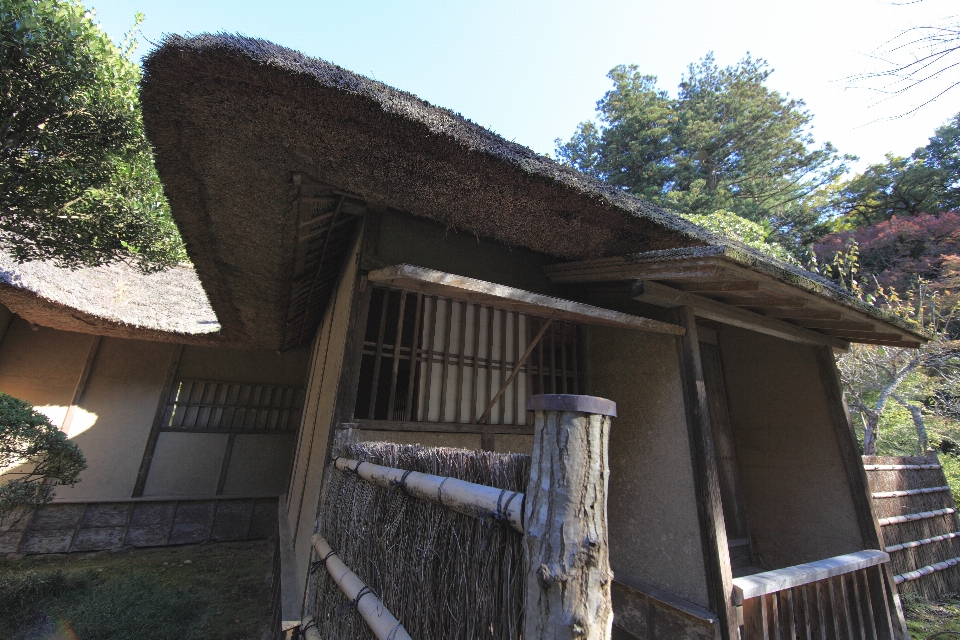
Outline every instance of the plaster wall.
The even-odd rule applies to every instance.
[[[616,401],[618,415],[613,421],[610,438],[610,468],[608,510],[611,566],[618,580],[627,584],[637,581],[651,585],[704,607],[709,605],[680,372],[677,338],[658,334],[592,326],[587,328],[588,350],[587,393]]]
[[[197,433],[172,433],[166,432],[160,434],[147,480],[144,490],[144,496],[215,496],[222,462],[228,438],[227,434]]]
[[[289,475],[295,441],[295,434],[276,435],[272,434],[237,434],[235,438],[223,491],[223,495],[255,496],[278,495],[284,493]]]
[[[260,351],[194,346],[186,345],[184,349],[177,370],[177,378],[235,382],[262,383],[290,386],[304,386],[310,354],[308,348],[295,349],[279,354],[269,351]]]
[[[864,549],[835,430],[831,421],[826,395],[812,347],[725,325],[719,335],[734,444],[741,477],[748,525],[755,553],[762,568],[771,569],[795,565]]]
[[[82,368],[94,336],[39,327],[34,331],[23,318],[14,317],[0,345],[0,391],[29,402],[46,414],[54,425],[60,426],[73,399]]]
[[[328,441],[336,408],[337,395],[344,358],[345,343],[352,316],[357,287],[359,255],[359,237],[353,247],[313,343],[306,389],[306,402],[293,461],[293,465],[285,507],[293,539],[296,567],[301,568],[308,565],[311,548],[310,541],[316,516],[327,453]],[[307,577],[305,571],[298,570],[301,592]]]
[[[519,453],[529,455],[532,453],[533,443],[533,435],[522,435],[500,434],[494,436],[494,451],[502,453]]]
[[[172,344],[103,337],[95,354],[85,388],[67,431],[69,437],[84,453],[88,466],[80,475],[81,482],[72,487],[57,487],[57,499],[86,499],[127,498],[131,495],[154,417],[166,373],[176,348]]]

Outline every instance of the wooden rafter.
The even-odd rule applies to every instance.
[[[792,339],[829,344],[831,340],[900,346],[920,344],[926,340],[922,332],[876,316],[872,310],[845,299],[842,292],[834,291],[827,285],[816,281],[815,277],[772,265],[760,268],[746,258],[731,255],[723,246],[658,252],[633,256],[605,258],[553,265],[545,268],[545,274],[553,283],[589,286],[591,296],[600,289],[617,298],[619,283],[635,282],[634,297],[642,301],[665,306],[678,306],[681,300],[698,310],[698,315]]]

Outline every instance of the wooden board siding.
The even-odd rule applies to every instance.
[[[700,640],[720,640],[720,622],[716,614],[673,595],[645,584],[633,582],[629,585],[616,580],[612,583],[612,593],[614,613],[613,640],[634,638],[645,640],[665,639]]]
[[[38,510],[32,518],[0,536],[0,553],[40,554],[106,550],[128,546],[139,547],[162,546],[204,542],[260,539],[270,537],[276,528],[277,496],[261,497],[232,497],[220,499],[176,497],[130,499],[106,502],[54,502]]]

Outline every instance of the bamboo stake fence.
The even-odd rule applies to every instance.
[[[874,509],[877,515],[886,550],[890,554],[894,578],[901,592],[933,600],[960,589],[960,522],[957,518],[957,510],[942,470],[936,458],[932,457],[864,457],[864,465],[871,487]]]
[[[531,456],[375,443],[354,443],[352,432],[338,434],[324,488],[307,591],[303,629],[309,640],[354,637],[399,640],[406,638],[540,638],[608,640],[612,631],[611,581],[608,553],[606,508],[608,435],[615,406],[611,401],[585,396],[529,396],[527,409],[535,412],[534,470],[527,472]],[[357,628],[345,612],[355,608],[367,625]]]

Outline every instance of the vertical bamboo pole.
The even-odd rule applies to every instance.
[[[589,396],[557,394],[530,396],[526,408],[535,412],[535,431],[530,476],[525,499],[524,541],[526,562],[524,638],[528,640],[608,640],[611,636],[613,619],[607,525],[608,443],[612,417],[616,417],[616,404],[610,400]]]

